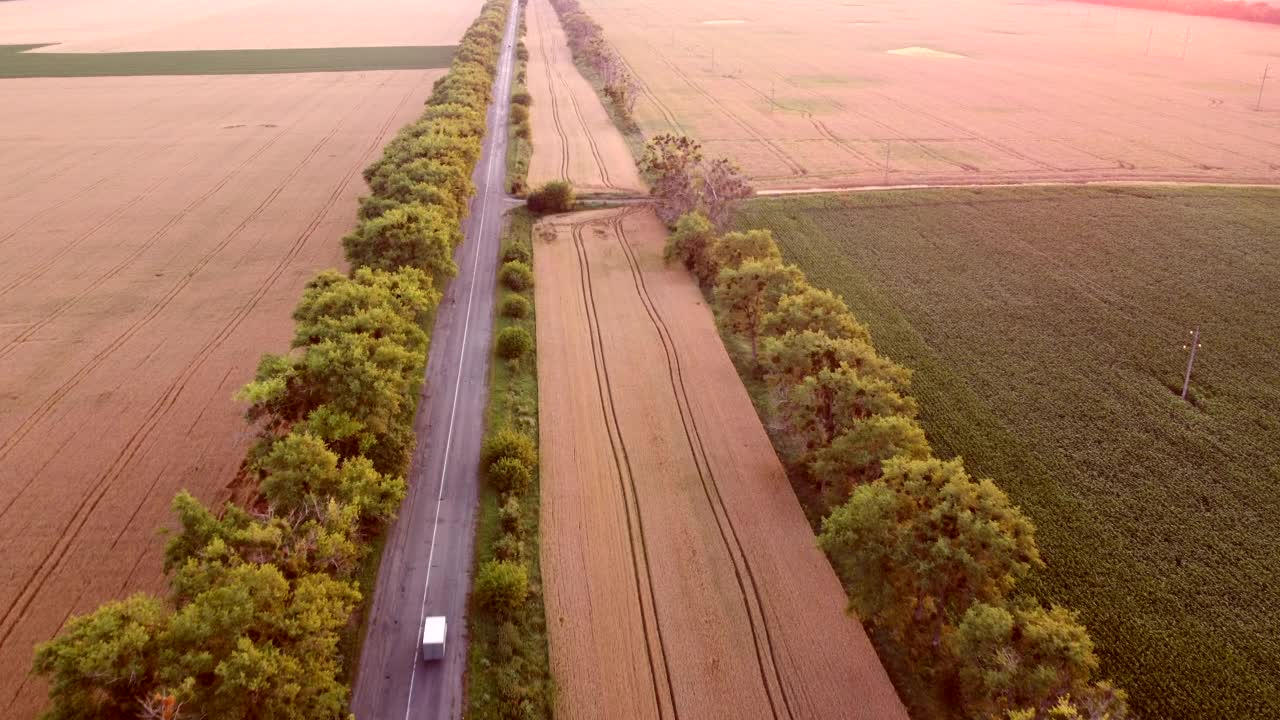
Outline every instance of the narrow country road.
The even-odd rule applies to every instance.
[[[488,130],[473,178],[477,190],[464,225],[465,240],[457,252],[458,275],[451,283],[439,307],[432,337],[424,393],[414,425],[418,440],[408,479],[409,489],[397,521],[389,531],[373,599],[352,700],[352,710],[360,720],[440,720],[461,718],[464,703],[462,681],[467,662],[466,605],[470,582],[477,500],[477,475],[486,404],[494,288],[503,212],[507,207],[505,192],[506,131],[518,12],[513,1],[487,119]],[[445,659],[431,663],[422,662],[419,647],[423,616],[444,615],[449,623]]]

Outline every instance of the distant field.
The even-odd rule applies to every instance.
[[[752,200],[737,219],[741,227],[770,227],[788,260],[799,264],[815,284],[840,291],[871,328],[879,349],[916,370],[913,386],[927,431],[939,453],[963,455],[973,473],[994,477],[1033,518],[1048,567],[1032,591],[1082,611],[1104,655],[1107,671],[1131,692],[1142,718],[1279,718],[1280,528],[1280,269],[1280,191],[1269,189],[1094,187],[908,191]],[[1204,342],[1192,382],[1194,406],[1179,401],[1187,331],[1199,324]]]
[[[934,183],[962,184],[1051,180],[1122,179],[1280,181],[1280,86],[1273,80],[1260,112],[1254,110],[1265,65],[1276,76],[1280,26],[1037,0],[871,0],[847,4],[816,0],[582,0],[645,86],[635,114],[646,134],[677,130],[702,140],[709,154],[737,159],[762,188],[795,188]]]
[[[366,0],[362,2],[316,2],[312,0],[221,0],[217,2],[194,2],[174,0],[23,0],[0,3],[0,44],[59,43],[37,52],[101,53],[105,52],[444,45],[454,45],[479,12],[482,0]]]
[[[456,46],[350,47],[280,49],[160,51],[104,53],[53,53],[29,52],[41,45],[0,45],[0,78],[81,77],[169,75],[220,75],[421,69],[447,68]]]

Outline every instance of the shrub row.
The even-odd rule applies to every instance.
[[[521,0],[519,6],[521,14],[518,27],[519,39],[516,49],[516,67],[515,82],[512,87],[508,136],[507,175],[507,189],[512,195],[523,196],[527,190],[529,164],[532,157],[532,132],[530,120],[530,109],[532,97],[527,87],[527,66],[529,55],[524,39],[527,29],[525,9],[528,0]]]
[[[575,61],[586,67],[599,78],[605,95],[626,124],[634,126],[634,107],[639,95],[639,83],[624,60],[605,39],[602,27],[584,11],[577,0],[550,0],[558,15],[567,37],[567,42]]]
[[[551,717],[551,702],[545,616],[536,582],[538,575],[538,487],[536,350],[533,339],[534,309],[529,295],[532,216],[525,210],[513,212],[502,254],[504,263],[503,282],[498,288],[501,312],[495,324],[494,361],[492,373],[488,431],[481,458],[484,477],[477,548],[478,567],[471,611],[472,664],[469,680],[470,716],[521,719]]]
[[[1099,663],[1090,637],[1073,612],[1018,593],[1017,584],[1042,564],[1034,538],[1034,526],[991,480],[970,478],[961,460],[945,461],[935,458],[916,417],[916,403],[907,393],[911,372],[876,353],[868,332],[836,294],[810,286],[799,268],[784,264],[778,247],[767,229],[718,235],[707,217],[695,212],[680,217],[669,242],[668,257],[681,261],[711,293],[718,320],[727,336],[748,348],[747,368],[768,388],[763,406],[781,453],[798,466],[826,513],[819,540],[849,593],[850,607],[866,623],[885,633],[947,700],[971,718],[1089,718],[1118,720],[1128,715],[1124,693],[1095,678]]]
[[[427,357],[429,323],[440,298],[435,279],[452,273],[451,248],[461,236],[459,222],[467,199],[506,12],[506,0],[491,0],[464,37],[450,72],[438,82],[423,120],[402,131],[366,175],[375,193],[361,202],[361,228],[344,240],[353,269],[349,276],[325,270],[308,283],[293,316],[297,326],[290,353],[263,356],[254,379],[239,394],[259,435],[242,467],[243,507],[229,502],[217,515],[184,490],[172,503],[180,525],[164,552],[171,589],[167,600],[141,593],[69,621],[57,637],[36,649],[34,671],[50,679],[50,718],[212,717],[221,718],[348,718],[347,664],[363,598],[356,576],[405,495],[404,475],[415,440],[412,426]]]
[[[351,267],[371,267],[391,270],[404,266],[420,268],[440,282],[457,273],[452,253],[462,239],[461,223],[475,189],[470,179],[480,155],[507,10],[507,0],[490,0],[464,36],[449,72],[436,82],[421,119],[403,128],[384,148],[382,156],[362,172],[372,194],[360,199],[360,225],[342,241]]]

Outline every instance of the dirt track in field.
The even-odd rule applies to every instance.
[[[467,27],[478,14],[483,0],[372,0],[316,3],[312,0],[222,0],[210,3],[175,0],[40,0],[36,2],[0,2],[0,44],[58,43],[35,52],[99,52],[281,48],[306,48],[457,44]]]
[[[397,129],[415,117],[440,70],[264,76],[9,80],[1,82],[7,102],[0,113],[0,289],[0,548],[0,717],[31,718],[43,703],[44,683],[27,677],[34,645],[52,637],[68,616],[139,590],[163,592],[161,526],[173,523],[167,507],[176,491],[185,487],[207,502],[221,502],[250,438],[233,393],[252,377],[260,353],[287,349],[292,330],[290,315],[304,284],[318,269],[343,266],[339,239],[351,227],[357,196],[366,190],[359,173]]]
[[[941,185],[1106,180],[1280,183],[1280,91],[1274,91],[1280,26],[1057,2],[882,0],[854,3],[754,0],[583,0],[584,9],[600,23],[643,87],[635,116],[646,135],[676,130],[701,140],[709,157],[726,156],[738,162],[761,189],[893,185]],[[1269,62],[1273,79],[1257,111],[1259,82]]]
[[[527,85],[532,98],[531,119],[534,152],[530,163],[529,180],[533,186],[552,180],[566,179],[582,190],[610,192],[644,191],[644,187],[627,146],[592,87],[582,76],[575,66],[557,15],[547,0],[530,0],[526,13],[527,32],[525,43],[528,50]]]
[[[647,207],[558,216],[535,229],[542,468],[542,558],[558,716],[566,718],[906,718],[906,713],[859,622],[844,613],[845,595],[815,541],[777,458],[719,338],[701,294],[683,269],[666,268],[661,260],[665,230]]]

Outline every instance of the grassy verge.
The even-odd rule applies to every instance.
[[[520,509],[520,530],[516,534],[524,544],[520,556],[528,572],[530,591],[526,600],[512,611],[498,612],[479,606],[474,600],[468,614],[470,642],[467,682],[467,716],[475,718],[551,718],[552,698],[545,613],[542,599],[539,554],[539,486],[535,466],[532,481],[524,490],[513,493]],[[499,428],[512,428],[536,440],[538,436],[538,398],[536,346],[523,357],[511,362],[498,356],[496,348],[491,359],[490,388],[487,423],[490,434]],[[475,557],[476,567],[500,557],[499,545],[506,534],[500,523],[500,508],[505,501],[486,477],[481,483]],[[531,258],[533,216],[522,208],[511,212],[503,241],[504,255],[510,246],[520,247]],[[509,318],[499,312],[494,325],[495,338],[505,328],[520,327],[536,338],[532,288],[518,294],[499,285],[496,295],[498,309],[509,296],[522,295],[530,304],[526,318]]]
[[[1274,241],[1280,191],[1254,188],[1092,187],[953,189],[759,199],[743,205],[738,225],[772,229],[786,260],[800,265],[814,285],[838,291],[872,331],[877,348],[915,371],[912,393],[920,402],[920,419],[940,457],[963,456],[973,475],[993,478],[1033,520],[1048,569],[1025,584],[1029,592],[1080,611],[1104,658],[1103,671],[1130,692],[1135,711],[1144,718],[1280,717],[1280,693],[1265,668],[1280,666],[1280,641],[1266,628],[1280,593],[1280,424],[1280,373],[1269,338],[1280,336],[1280,320],[1266,299],[1280,297],[1280,247]],[[1198,323],[1204,345],[1193,374],[1191,404],[1178,400],[1186,360],[1181,343]],[[895,668],[894,653],[880,644],[887,666]]]
[[[139,76],[174,75],[224,75],[448,68],[457,46],[419,46],[172,51],[98,53],[33,53],[25,51],[44,46],[40,44],[0,46],[0,78]]]
[[[512,109],[508,130],[508,139],[506,163],[507,170],[506,185],[507,191],[513,195],[524,196],[528,190],[528,173],[533,151],[531,132],[531,124],[528,117],[528,105],[517,101],[520,97],[529,97],[527,85],[527,68],[528,52],[523,40],[527,28],[526,23],[525,4],[516,4],[520,13],[519,36],[516,55],[516,76],[511,89]],[[518,115],[517,106],[523,106],[523,121]]]

